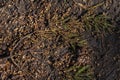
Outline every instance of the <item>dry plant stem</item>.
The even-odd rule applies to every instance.
[[[14,55],[13,54],[15,50],[24,39],[33,34],[34,33],[31,33],[21,38],[16,45],[15,45],[10,53],[9,59],[10,58],[12,62],[12,63],[20,69],[21,69],[19,65],[14,61],[13,57]]]
[[[94,9],[98,7],[103,5],[105,2],[106,1],[104,1],[93,6],[89,7],[88,6],[81,3],[78,3],[74,1],[74,3],[78,5],[82,8],[89,11],[89,10]]]

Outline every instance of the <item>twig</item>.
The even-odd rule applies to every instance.
[[[23,40],[33,34],[34,33],[31,33],[21,38],[16,45],[15,45],[10,53],[10,56],[7,58],[10,58],[13,64],[19,68],[20,70],[20,66],[14,61],[13,56],[16,56],[14,55],[13,54],[15,50]]]

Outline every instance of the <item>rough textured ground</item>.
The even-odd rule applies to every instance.
[[[93,80],[95,77],[95,80],[120,80],[120,57],[119,44],[120,46],[119,40],[119,36],[120,30],[119,32],[120,16],[120,1],[118,0],[62,0],[0,0],[0,80]],[[98,34],[93,34],[90,32],[85,32],[80,26],[81,16],[83,16],[91,10],[90,15],[93,13],[98,15],[104,13],[105,13],[109,16],[112,23],[115,28],[112,34],[107,34],[107,36],[103,36]],[[87,72],[80,75],[79,76],[77,71],[83,66],[87,66],[90,65],[89,68],[86,68]],[[83,41],[78,46],[78,41],[82,41],[84,38],[88,38],[87,43]],[[95,5],[98,4],[102,4],[96,8],[90,8]]]

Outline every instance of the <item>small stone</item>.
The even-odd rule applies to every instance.
[[[31,2],[34,2],[34,0],[31,0]]]
[[[2,47],[2,50],[6,50],[7,48],[6,44],[5,46],[4,44]]]

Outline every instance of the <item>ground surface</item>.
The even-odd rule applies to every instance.
[[[118,0],[79,0],[0,0],[0,80],[95,80],[120,80],[120,56],[119,45],[120,45],[119,41],[119,37],[120,7],[120,1]],[[112,33],[105,34],[97,33],[94,31],[88,31],[82,26],[86,26],[88,23],[84,24],[87,20],[86,17],[93,16],[94,14],[97,15],[101,14],[105,14],[110,17],[109,19],[113,27]],[[104,22],[103,18],[97,22]],[[90,25],[93,22],[89,21]]]

